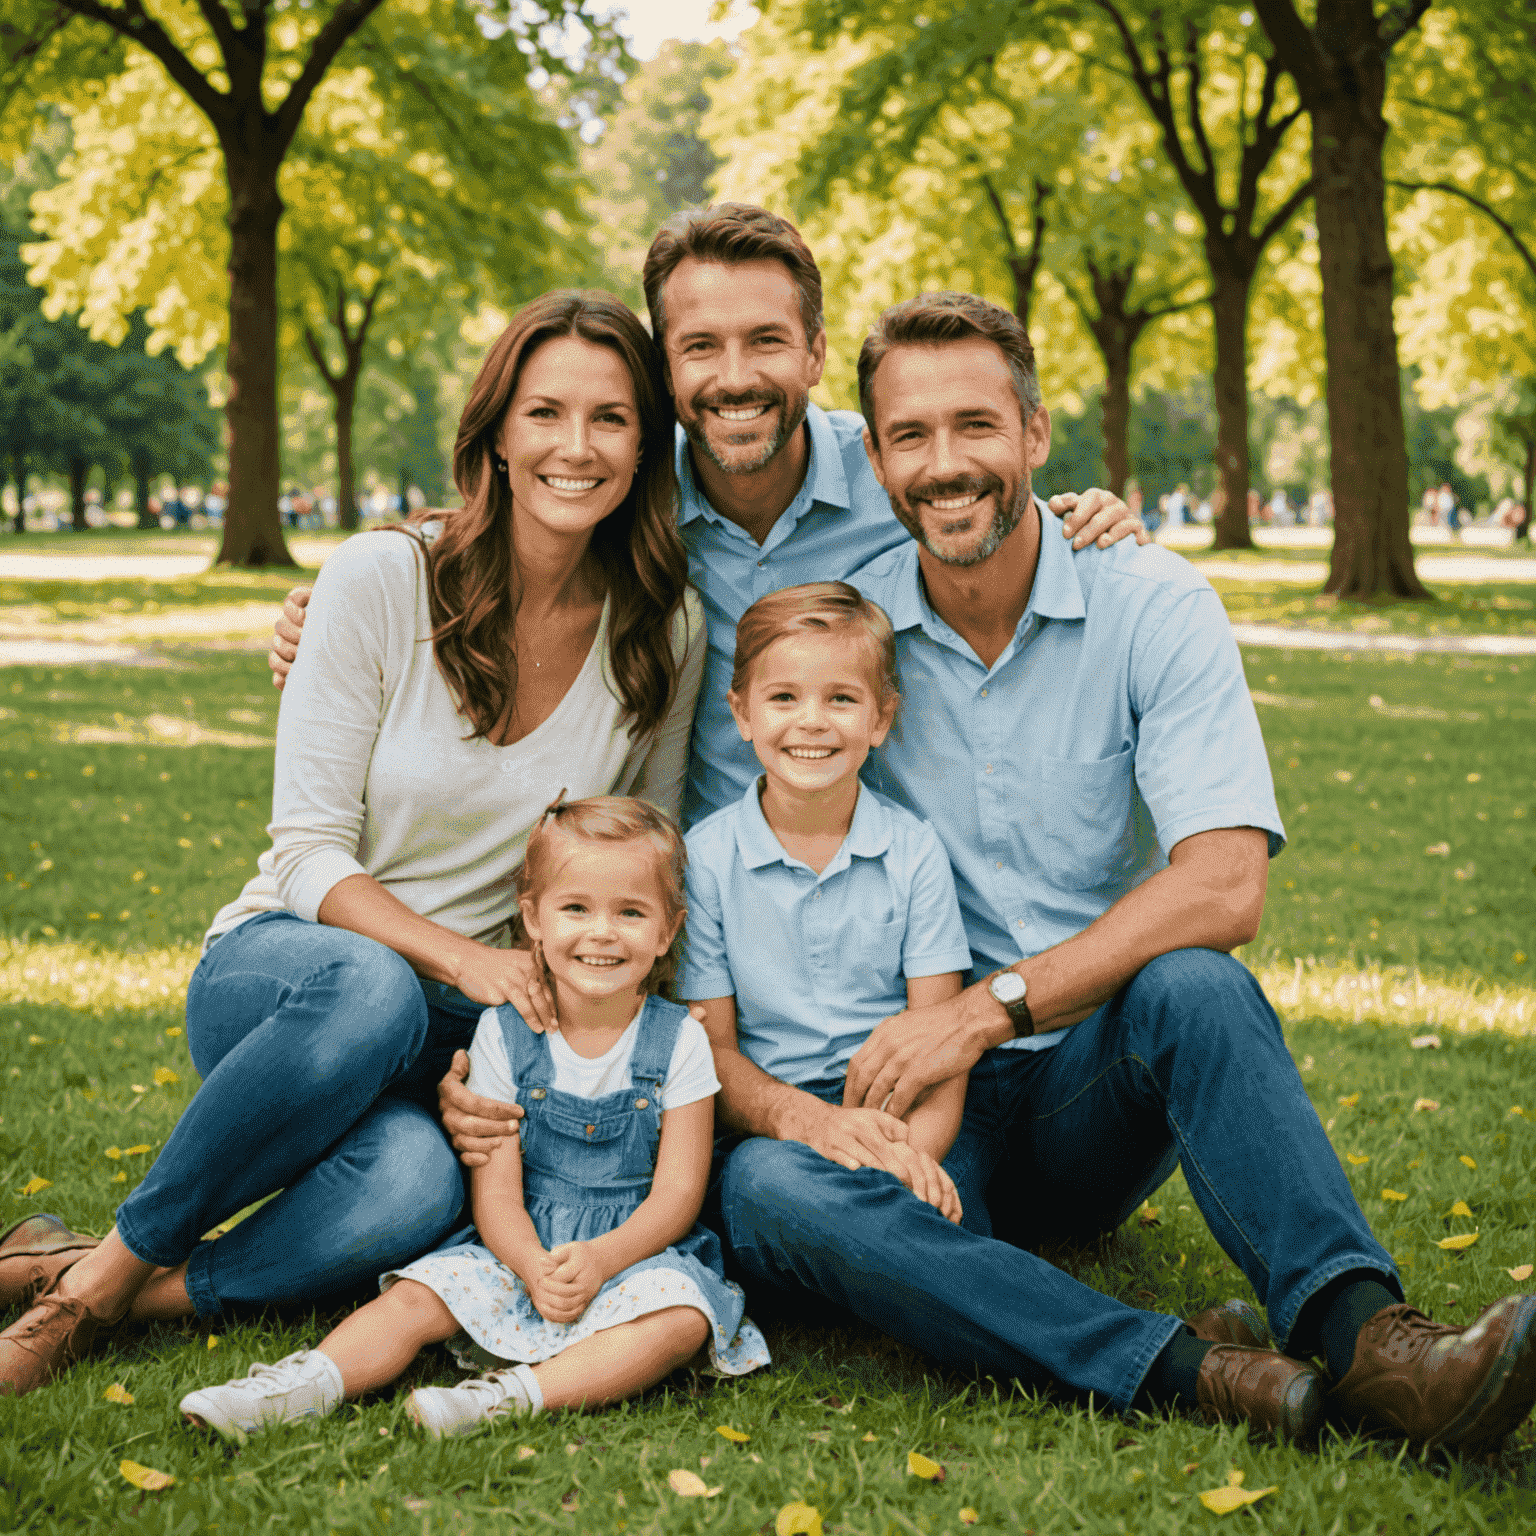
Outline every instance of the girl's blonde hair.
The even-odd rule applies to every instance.
[[[845,581],[826,581],[787,587],[761,598],[747,609],[737,626],[731,691],[740,696],[748,686],[753,665],[767,648],[787,635],[807,631],[832,632],[850,630],[860,633],[869,644],[871,671],[885,704],[898,696],[893,626],[884,610]]]
[[[679,827],[669,816],[643,800],[634,797],[596,796],[566,802],[562,794],[545,811],[528,837],[524,861],[516,877],[517,898],[535,903],[558,869],[561,839],[603,843],[648,842],[654,851],[666,922],[671,923],[686,909],[684,879],[687,859],[685,843]],[[665,955],[658,958],[646,980],[646,991],[665,994],[672,987],[680,962],[684,934],[680,927]]]

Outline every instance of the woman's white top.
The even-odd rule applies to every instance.
[[[704,665],[706,636],[701,604],[691,587],[673,622],[672,643],[680,678],[670,710],[654,734],[634,741],[608,663],[608,601],[583,668],[554,712],[524,739],[504,747],[476,738],[434,660],[424,558],[414,536],[377,530],[351,537],[327,560],[315,584],[296,661],[284,687],[278,722],[270,848],[238,898],[217,913],[204,943],[260,913],[286,910],[313,922],[328,891],[347,877],[367,873],[416,913],[468,938],[504,947],[516,906],[513,882],[533,826],[563,788],[568,799],[603,794],[638,795],[676,817],[686,772],[692,719]]]
[[[640,1014],[639,1010],[611,1048],[595,1059],[578,1055],[558,1031],[546,1035],[553,1070],[552,1088],[578,1097],[596,1098],[632,1087],[631,1064],[638,1037]],[[657,1102],[663,1110],[679,1108],[714,1095],[720,1090],[707,1033],[692,1015],[683,1018]],[[503,1103],[518,1103],[519,1086],[509,1060],[504,1033],[495,1008],[484,1010],[469,1050],[470,1069],[467,1084],[469,1091]]]

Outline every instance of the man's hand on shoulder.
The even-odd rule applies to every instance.
[[[986,1051],[1013,1036],[1005,1014],[980,983],[943,1002],[893,1015],[879,1023],[851,1060],[845,1087],[844,1106],[882,1109],[894,1116],[904,1116],[928,1089],[971,1069]]]
[[[296,657],[312,589],[307,587],[298,587],[291,590],[285,599],[282,611],[274,625],[273,642],[267,658],[274,686],[281,690]]]
[[[1100,488],[1091,488],[1081,494],[1070,492],[1054,496],[1048,501],[1049,510],[1063,520],[1063,536],[1072,539],[1074,550],[1080,550],[1095,542],[1102,549],[1133,535],[1138,544],[1147,544],[1152,537],[1139,516],[1131,511],[1121,498]]]

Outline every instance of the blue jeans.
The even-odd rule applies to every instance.
[[[1177,1318],[1137,1310],[1080,1283],[1016,1243],[1099,1232],[1116,1227],[1182,1163],[1192,1195],[1219,1243],[1252,1283],[1281,1345],[1310,1351],[1316,1340],[1291,1337],[1306,1299],[1346,1271],[1371,1271],[1401,1297],[1393,1260],[1372,1235],[1289,1056],[1277,1017],[1243,965],[1211,950],[1184,950],[1161,956],[1051,1050],[992,1052],[972,1071],[962,1129],[945,1163],[966,1208],[964,1227],[955,1228],[883,1170],[845,1170],[799,1143],[752,1138],[730,1150],[719,1176],[722,1230],[748,1289],[802,1290],[831,1301],[941,1362],[1038,1387],[1054,1381],[1127,1410],[1155,1358],[1182,1325]]]
[[[452,1228],[465,1200],[464,1179],[430,1108],[454,1050],[468,1045],[482,1008],[448,986],[420,980],[400,956],[375,940],[274,912],[250,920],[216,940],[196,967],[187,996],[188,1045],[203,1081],[146,1178],[117,1211],[117,1230],[131,1251],[146,1262],[171,1267],[187,1261],[187,1290],[199,1315],[217,1314],[225,1305],[312,1300],[352,1291],[435,1246]],[[216,1224],[280,1189],[281,1193],[216,1241],[199,1241]]]

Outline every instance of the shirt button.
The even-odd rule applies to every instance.
[[[649,1104],[649,1100],[644,1097],[639,1097],[635,1102],[635,1108],[638,1110],[643,1110],[647,1108]]]
[[[541,1100],[545,1098],[546,1094],[544,1088],[535,1088],[531,1093],[531,1098],[535,1100]]]
[[[993,771],[993,766],[990,764],[986,764],[984,770],[985,774],[991,774]]]
[[[595,1125],[590,1124],[585,1127],[586,1133],[589,1137],[594,1134],[596,1129]]]
[[[980,691],[981,697],[987,697],[989,692],[987,688],[983,687]]]
[[[1021,919],[1018,922],[1017,926],[1021,928],[1025,927],[1025,920]]]
[[[1004,864],[1001,860],[996,862],[996,868],[1001,871],[1004,867]]]

